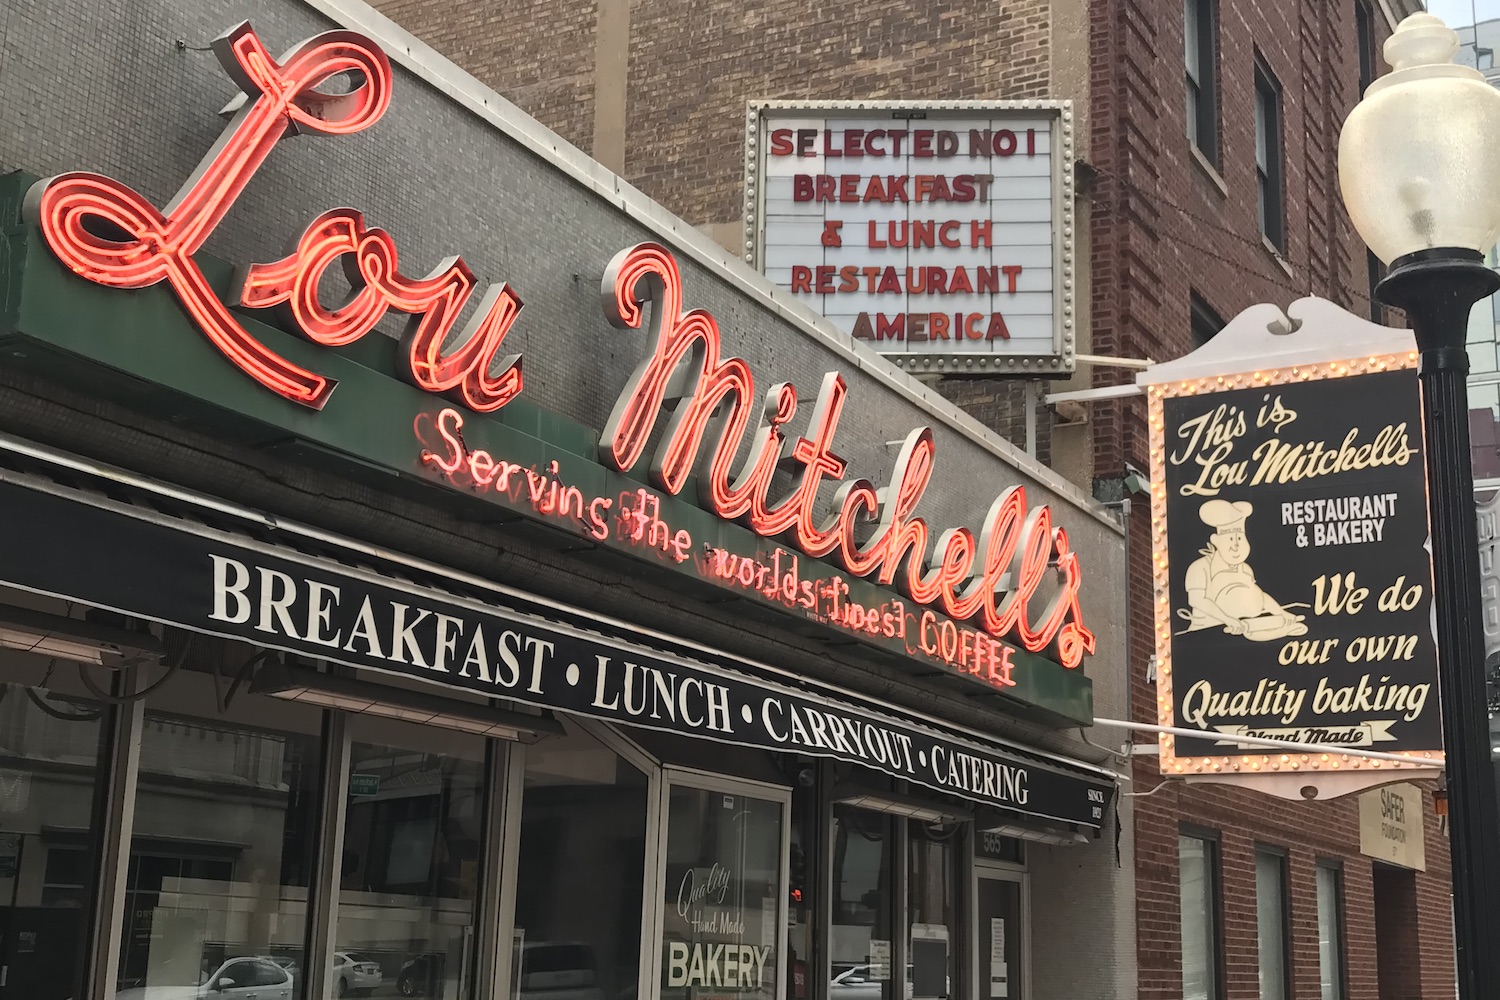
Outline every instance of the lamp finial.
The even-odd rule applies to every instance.
[[[1423,66],[1451,64],[1460,44],[1460,35],[1435,15],[1423,12],[1410,15],[1401,21],[1394,32],[1384,43],[1384,56],[1395,72]]]

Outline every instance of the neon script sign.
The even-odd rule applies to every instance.
[[[844,631],[901,642],[911,657],[930,660],[993,687],[1014,686],[1012,648],[978,628],[960,627],[952,620],[888,594],[879,603],[865,604],[854,596],[849,581],[836,572],[818,576],[790,549],[777,545],[768,552],[745,555],[707,543],[698,544],[689,530],[670,521],[663,510],[662,496],[638,486],[614,495],[594,495],[567,481],[556,459],[543,466],[524,466],[467,444],[464,437],[465,417],[451,406],[436,415],[420,414],[414,426],[423,465],[439,473],[456,488],[490,496],[502,495],[516,506],[529,506],[533,516],[551,521],[601,543],[610,543],[677,565],[689,563],[699,576],[726,588],[753,592],[767,601]]]
[[[374,124],[389,107],[393,76],[387,56],[367,38],[348,31],[327,32],[305,41],[277,62],[245,22],[214,41],[213,48],[227,73],[250,99],[167,208],[159,211],[127,185],[99,174],[74,172],[41,181],[28,193],[27,208],[53,252],[78,275],[107,287],[139,289],[167,281],[194,322],[229,360],[262,385],[297,403],[321,409],[337,386],[334,380],[296,365],[257,341],[214,294],[194,257],[282,138],[299,133],[332,136],[356,134]],[[314,343],[332,347],[359,341],[391,308],[412,315],[402,342],[407,363],[402,374],[424,391],[448,394],[477,411],[496,411],[523,388],[519,356],[496,363],[501,344],[522,308],[521,300],[504,284],[490,287],[451,352],[441,350],[478,283],[461,258],[449,258],[425,277],[413,279],[400,273],[394,240],[384,230],[367,228],[361,212],[335,208],[311,222],[293,253],[280,261],[250,266],[240,292],[240,305],[252,308],[276,307],[286,327]],[[327,308],[317,298],[318,280],[345,257],[352,293],[337,307]],[[329,94],[316,88],[343,73],[362,81],[345,94]]]
[[[704,309],[685,311],[678,265],[666,248],[648,242],[619,252],[606,270],[602,288],[605,316],[618,328],[647,330],[655,346],[632,374],[600,437],[600,458],[624,474],[638,465],[664,408],[675,412],[648,469],[653,486],[675,496],[696,472],[703,506],[722,518],[742,522],[762,538],[787,540],[810,556],[827,559],[851,576],[895,587],[916,603],[1075,668],[1096,645],[1078,603],[1082,574],[1065,529],[1054,527],[1047,506],[1029,508],[1024,487],[1009,488],[994,501],[980,534],[960,526],[936,534],[915,511],[933,475],[935,444],[929,427],[908,434],[886,488],[852,477],[832,446],[848,387],[836,371],[824,375],[805,434],[792,441],[785,430],[798,408],[797,391],[787,382],[767,390],[747,457],[735,462],[755,409],[755,380],[745,359],[723,356],[718,324]],[[188,315],[225,357],[258,383],[298,404],[320,410],[337,386],[334,380],[284,359],[254,338],[212,290],[194,258],[280,139],[292,134],[351,135],[373,125],[389,107],[393,73],[384,52],[363,36],[340,30],[310,38],[276,61],[246,23],[213,42],[221,63],[248,98],[214,148],[168,206],[160,211],[120,181],[93,173],[67,173],[37,183],[25,203],[53,253],[77,275],[107,287],[137,289],[167,282]],[[521,358],[499,354],[523,303],[503,282],[484,291],[463,331],[449,338],[479,285],[460,257],[449,258],[422,279],[402,274],[393,239],[353,209],[339,208],[316,217],[287,258],[249,266],[238,293],[240,307],[272,310],[286,329],[317,344],[333,348],[362,339],[392,309],[411,316],[402,340],[401,375],[418,387],[483,413],[498,410],[522,392]],[[335,307],[319,302],[318,282],[337,264],[348,278],[351,292]],[[478,486],[492,473],[455,438],[438,464],[466,463]],[[773,498],[773,475],[787,465],[796,470],[796,485]],[[821,512],[816,498],[822,485],[838,484],[830,512]],[[330,93],[318,88],[343,75],[357,82],[345,93]],[[718,441],[704,446],[712,427],[719,428]]]

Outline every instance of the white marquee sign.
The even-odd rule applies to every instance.
[[[1074,353],[1071,111],[1067,102],[959,102],[940,106],[890,102],[768,102],[751,105],[747,122],[746,253],[752,264],[815,311],[909,370],[961,374],[1062,374],[1072,369]]]

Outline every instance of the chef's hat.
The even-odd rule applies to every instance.
[[[1217,530],[1238,527],[1243,530],[1244,523],[1253,510],[1253,506],[1249,502],[1241,501],[1232,502],[1219,499],[1212,499],[1204,503],[1200,509],[1200,519]]]

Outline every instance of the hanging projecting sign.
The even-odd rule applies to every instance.
[[[1233,742],[1236,736],[1411,754],[1429,768],[1442,747],[1437,690],[1421,418],[1413,353],[1157,382],[1150,386],[1159,709],[1162,725],[1203,731],[1203,738],[1162,736],[1162,767],[1169,773],[1259,772],[1401,766],[1330,752],[1277,752]]]
[[[962,102],[939,105],[898,102],[774,102],[751,104],[747,120],[746,249],[752,263],[816,312],[909,370],[964,374],[1058,374],[1073,369],[1072,128],[1070,102]]]
[[[255,309],[304,341],[333,350],[363,339],[391,312],[410,316],[395,364],[398,377],[430,396],[409,422],[416,431],[404,469],[576,534],[687,571],[720,586],[1001,690],[1017,686],[1013,656],[1025,650],[1073,670],[1096,645],[1078,600],[1083,573],[1064,529],[1018,485],[1001,490],[978,528],[933,526],[915,512],[937,468],[931,428],[912,428],[881,486],[851,470],[834,443],[848,385],[838,371],[824,374],[804,423],[797,419],[800,393],[788,382],[773,383],[762,398],[749,363],[724,351],[716,318],[689,305],[678,263],[665,247],[650,242],[623,249],[603,268],[604,315],[615,327],[645,332],[650,343],[597,439],[598,462],[542,460],[485,446],[500,426],[484,417],[515,401],[525,386],[520,355],[504,355],[503,341],[523,310],[519,295],[502,282],[486,289],[457,256],[423,278],[400,263],[394,239],[351,208],[332,209],[313,218],[284,258],[243,266],[231,309],[205,275],[200,250],[284,135],[342,136],[360,132],[378,120],[390,104],[393,78],[385,53],[363,36],[337,30],[306,40],[277,61],[243,23],[214,42],[219,59],[247,96],[222,137],[164,211],[117,179],[93,173],[66,173],[37,182],[26,195],[26,211],[52,252],[73,274],[108,288],[141,290],[165,284],[203,336],[246,377],[302,408],[322,411],[339,388],[331,352],[307,362],[275,348],[245,314]],[[1001,135],[991,124],[975,164],[1045,157],[1056,141],[1043,114]],[[725,522],[740,522],[765,544],[732,548],[691,530],[667,508],[696,476],[699,506]],[[950,183],[935,173],[911,187],[927,196],[998,191],[998,179]],[[941,135],[918,129],[909,136],[911,156],[946,156],[955,124]],[[351,288],[336,306],[325,305],[318,290],[331,274],[343,274]],[[1028,281],[1008,258],[985,268],[1013,284]],[[319,89],[341,75],[356,82],[350,92],[332,96]],[[977,220],[965,230],[977,234],[1001,229],[994,220]],[[772,483],[779,470],[795,476],[789,488]],[[473,318],[460,330],[459,317],[471,302]],[[640,476],[624,489],[615,474]]]

